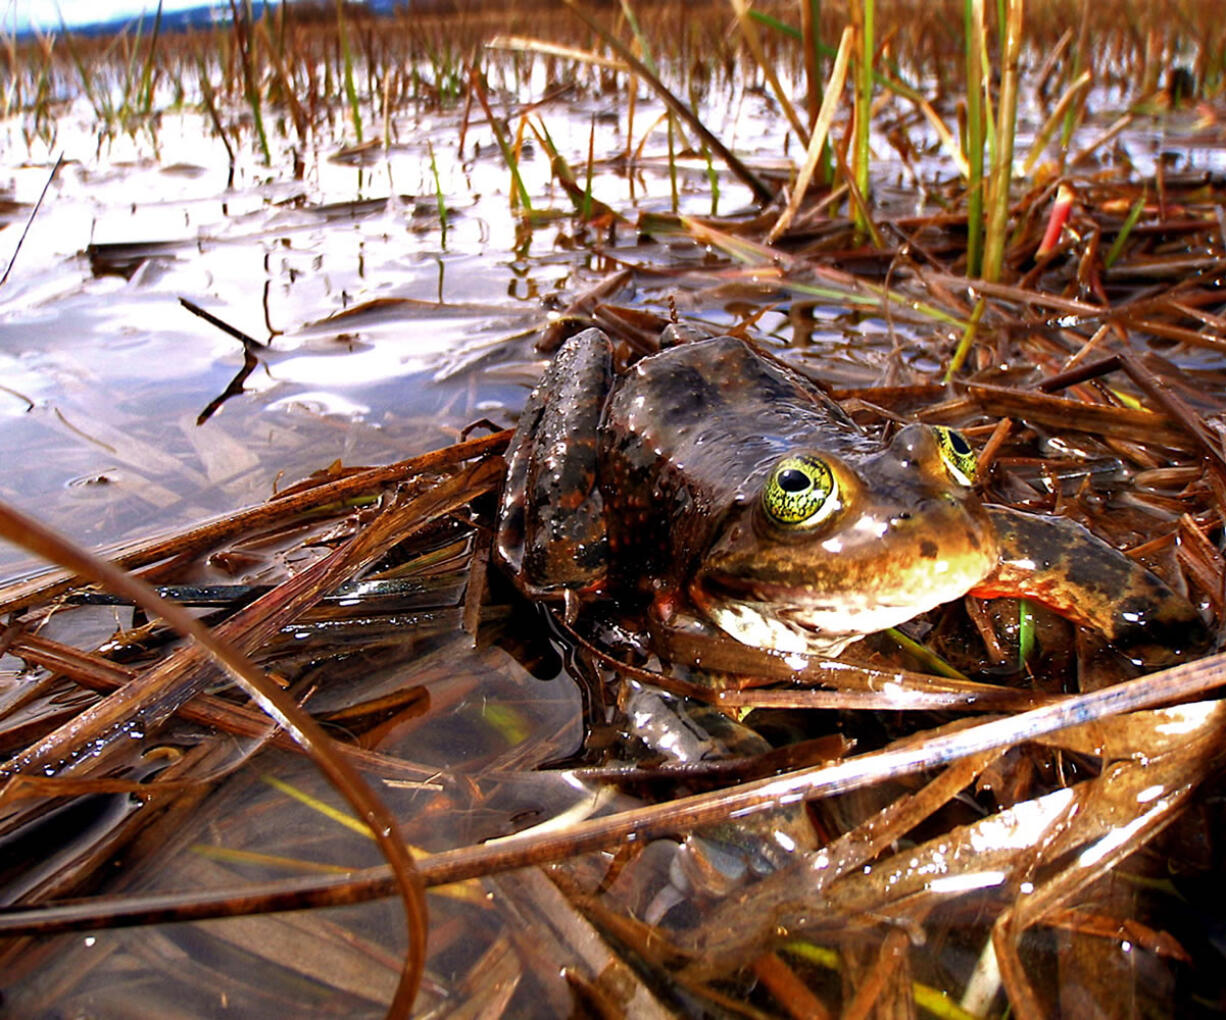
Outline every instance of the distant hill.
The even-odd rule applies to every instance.
[[[209,4],[177,11],[163,11],[160,31],[183,31],[194,28],[205,28],[218,23],[230,21],[230,11],[228,5],[223,7]],[[143,36],[152,31],[156,18],[155,12],[143,15],[128,16],[69,26],[69,31],[74,34],[90,36],[106,36],[124,31],[135,32],[139,29]],[[260,3],[261,11],[265,5]]]
[[[160,28],[161,32],[175,32],[206,28],[221,24],[228,24],[233,19],[229,2],[213,3],[172,11],[163,11]],[[68,26],[71,33],[88,36],[104,36],[139,31],[144,37],[152,32],[157,16],[154,10],[141,15],[121,16],[89,23]],[[455,4],[447,0],[369,0],[357,4],[347,0],[345,6],[356,15],[386,15],[401,9],[414,8],[433,11],[454,8]],[[335,3],[327,0],[287,0],[296,19],[335,19]],[[269,7],[275,12],[282,3],[253,0],[251,11],[259,19]],[[17,33],[19,40],[35,35],[32,29]]]

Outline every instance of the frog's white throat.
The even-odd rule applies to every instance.
[[[847,646],[865,635],[894,627],[935,606],[918,606],[913,602],[905,606],[881,603],[857,606],[846,605],[836,608],[788,607],[782,609],[762,603],[732,599],[706,605],[704,610],[714,624],[741,643],[762,649],[785,653],[798,653],[831,657],[839,655]]]
[[[837,656],[851,643],[863,636],[863,633],[841,634],[815,633],[777,615],[764,613],[747,602],[727,602],[716,606],[710,606],[707,611],[710,618],[719,628],[741,643],[757,648],[779,652]]]

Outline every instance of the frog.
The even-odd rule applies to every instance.
[[[722,336],[671,343],[617,372],[611,339],[592,327],[573,336],[561,348],[528,399],[510,444],[495,543],[497,556],[521,590],[533,598],[560,601],[571,619],[590,599],[642,598],[655,628],[692,618],[745,645],[775,653],[835,657],[866,635],[892,628],[966,595],[1024,597],[1049,606],[1078,624],[1094,629],[1134,662],[1157,667],[1208,644],[1208,627],[1187,597],[1070,518],[1022,512],[982,501],[976,486],[976,453],[963,433],[947,426],[910,421],[884,437],[864,430],[820,385],[764,348],[742,337]]]

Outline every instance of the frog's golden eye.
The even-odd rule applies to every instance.
[[[934,426],[942,460],[957,482],[969,487],[973,484],[976,472],[976,455],[966,438],[958,431],[942,426]]]
[[[778,524],[790,527],[815,525],[826,519],[840,507],[837,481],[829,466],[817,457],[806,455],[784,457],[776,466],[763,489],[762,502],[763,508],[769,519]]]

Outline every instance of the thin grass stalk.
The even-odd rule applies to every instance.
[[[427,151],[429,156],[430,168],[435,188],[437,208],[440,230],[440,247],[446,251],[447,225],[447,215],[444,192],[432,142],[427,138]]]
[[[262,105],[253,52],[253,35],[251,29],[254,18],[251,0],[244,0],[241,16],[237,0],[229,0],[234,21],[234,35],[238,57],[241,62],[241,67],[245,98],[252,111],[254,129],[265,165],[270,166],[272,162],[270,149],[262,115]]]
[[[620,7],[635,39],[639,54],[644,63],[653,74],[658,74],[658,69],[655,63],[648,40],[642,31],[637,18],[627,0],[620,0]]]
[[[984,134],[984,143],[990,167],[991,154],[995,151],[997,114],[992,103],[992,74],[987,70],[993,66],[989,57],[988,38],[984,5],[987,0],[974,0],[978,8],[978,16],[980,25],[979,42],[979,59],[984,87],[981,96],[982,119]],[[989,183],[985,176],[983,184],[984,201],[986,206]]]
[[[937,653],[922,643],[910,637],[897,628],[888,628],[884,633],[911,657],[921,664],[926,672],[951,679],[967,681],[968,677],[951,665]]]
[[[627,77],[626,87],[627,91],[626,112],[626,139],[624,157],[627,167],[631,165],[632,161],[635,117],[637,109],[638,78],[631,72]],[[630,184],[630,197],[633,202],[635,173],[627,173],[627,179]]]
[[[804,38],[803,28],[798,28],[794,25],[787,23],[771,15],[756,9],[750,9],[749,16],[759,24],[764,25],[781,34],[798,42],[802,42]],[[828,57],[833,55],[833,49],[819,46],[817,51],[820,57]]]
[[[581,221],[598,220],[612,222],[622,219],[613,209],[596,197],[593,189],[595,168],[594,139],[594,123],[589,135],[589,150],[586,171],[586,183],[582,188],[566,159],[557,149],[543,120],[539,118],[535,121],[528,121],[527,125],[532,131],[550,159],[551,172],[573,203],[577,216]]]
[[[902,80],[901,72],[896,62],[891,60],[888,65],[888,71],[879,70],[874,66],[872,70],[873,85],[887,89],[919,105],[926,102],[922,93],[915,87]],[[755,22],[766,26],[786,37],[808,46],[803,30],[752,8],[749,13],[750,18]],[[837,49],[814,38],[812,47],[819,61],[823,59],[833,60]]]
[[[595,128],[596,120],[594,114],[590,120],[587,161],[582,201],[580,212],[580,217],[583,222],[587,222],[591,220],[593,213],[593,193],[592,189],[594,174],[595,154],[594,150],[595,142]]]
[[[868,221],[867,206],[870,195],[870,125],[873,82],[873,59],[875,0],[861,0],[860,5],[852,3],[853,23],[857,31],[858,57],[854,106],[854,135],[852,157],[852,181],[861,201],[853,203],[853,220],[859,233],[871,233],[872,229]]]
[[[43,138],[48,149],[52,149],[57,135],[58,119],[50,114],[49,104],[52,68],[52,49],[53,41],[40,39],[40,48],[44,55],[38,76],[34,101],[35,119],[35,132],[38,137]],[[18,84],[18,97],[20,100],[20,88]]]
[[[838,159],[838,165],[846,185],[853,210],[853,218],[855,222],[863,224],[862,231],[867,233],[870,243],[877,248],[885,248],[885,241],[879,229],[872,219],[869,203],[856,185],[852,171],[847,165],[844,152],[840,151],[836,155]]]
[[[915,1006],[919,1007],[919,1015],[931,1014],[937,1020],[975,1020],[988,1015],[991,1003],[979,1010],[972,1010],[955,1002],[946,990],[916,980],[911,983],[911,993]],[[843,956],[837,951],[799,939],[795,939],[784,944],[779,948],[783,954],[799,959],[808,965],[825,971],[837,979],[844,966]],[[817,1015],[810,1013],[797,1013],[794,1009],[792,1015]],[[972,776],[963,782],[964,787],[972,781]],[[996,990],[995,985],[992,990],[993,996]]]
[[[965,148],[968,169],[967,184],[967,240],[966,273],[969,278],[979,277],[982,268],[984,159],[984,114],[983,101],[985,93],[984,69],[981,57],[984,33],[983,14],[983,0],[964,0],[964,38],[966,73],[967,117]]]
[[[753,20],[750,16],[750,8],[747,0],[730,0],[731,5],[738,18],[738,26],[752,57],[766,79],[780,107],[800,142],[801,146],[807,148],[809,143],[809,132],[800,119],[792,103],[780,83],[772,62],[766,57]]]
[[[978,325],[986,306],[984,299],[979,298],[964,329],[958,345],[943,378],[943,382],[948,385],[960,370],[968,355],[974,340]]]
[[[1034,653],[1036,642],[1036,629],[1031,600],[1023,598],[1018,601],[1018,668],[1024,670]]]
[[[633,73],[625,62],[619,59],[606,57],[592,51],[573,46],[567,46],[545,40],[515,35],[497,35],[483,44],[485,49],[504,50],[559,57],[568,60],[589,64],[594,66],[627,73],[633,81]]]
[[[820,35],[821,13],[821,0],[802,0],[802,43],[806,64],[807,98],[811,131],[816,131],[816,122],[823,100],[823,58],[825,51]],[[831,147],[828,140],[823,148],[816,175],[819,185],[831,185],[834,179],[834,161]]]
[[[913,103],[924,116],[937,136],[941,147],[955,164],[958,172],[964,178],[969,178],[969,170],[964,150],[929,100],[915,88],[892,77],[887,72],[875,71],[873,76],[874,84],[881,87]]]
[[[284,59],[287,46],[286,38],[287,30],[287,16],[286,12],[287,4],[284,0],[280,0],[275,6],[274,21],[276,45],[269,45],[269,51]]]
[[[383,150],[386,158],[389,153],[392,139],[391,102],[393,80],[391,74],[386,74],[383,78],[382,109],[383,143]]]
[[[813,127],[806,158],[795,183],[791,197],[786,207],[767,236],[767,243],[773,243],[787,228],[793,220],[823,156],[830,157],[828,141],[829,131],[839,99],[843,92],[854,32],[849,25],[844,31],[832,70],[830,79],[825,89],[822,105]]]
[[[1130,209],[1120,230],[1103,260],[1104,268],[1110,269],[1121,255],[1129,237],[1144,210],[1147,200],[1147,190],[1139,196]]]
[[[966,328],[966,321],[943,309],[883,285],[862,283],[859,291],[846,287],[825,286],[790,279],[787,283],[787,289],[796,293],[842,302],[861,308],[876,310],[898,315],[903,311],[908,311],[926,320],[961,329]]]
[[[43,186],[42,190],[28,217],[14,248],[13,253],[0,279],[0,289],[4,286],[9,278],[28,233],[45,199],[50,186],[63,163],[64,157],[62,151],[57,158],[55,163]]]
[[[363,144],[363,133],[359,100],[353,74],[353,62],[346,20],[344,14],[344,0],[336,0],[338,32],[343,64],[343,83],[346,97],[355,131],[357,145]]]
[[[0,33],[3,39],[8,66],[8,73],[3,80],[4,93],[3,114],[5,118],[9,117],[14,109],[22,108],[22,85],[23,77],[18,68],[15,26],[13,31]],[[44,61],[44,71],[46,66],[46,61]]]
[[[806,83],[806,111],[810,132],[814,129],[820,111],[823,95],[823,86],[821,74],[822,55],[819,48],[820,24],[820,0],[800,0],[802,57],[804,64]]]
[[[232,187],[236,168],[236,160],[234,151],[220,118],[217,106],[214,90],[205,64],[202,58],[198,58],[198,79],[200,87],[202,100],[211,122],[226,151],[228,159],[228,173],[227,188]]]
[[[1004,28],[1005,43],[1001,53],[1002,72],[995,144],[990,179],[988,217],[984,248],[983,278],[990,282],[998,282],[1001,276],[1007,233],[1019,83],[1019,70],[1022,39],[1024,0],[1008,0],[1008,20]]]
[[[524,198],[529,196],[520,176],[518,168],[522,157],[524,136],[528,128],[528,122],[527,115],[521,115],[515,134],[512,148],[513,162],[516,176],[519,180],[519,188]],[[528,211],[532,210],[530,204],[524,208]]]
[[[125,74],[122,109],[123,122],[129,136],[135,140],[138,129],[142,122],[148,128],[155,158],[160,158],[155,118],[147,116],[145,109],[145,65],[140,64],[141,45],[144,35],[144,19],[142,15],[137,21],[136,34],[132,44],[129,65]],[[151,51],[156,45],[156,29],[150,44]]]
[[[310,123],[300,102],[292,79],[285,63],[283,37],[279,45],[273,46],[273,40],[262,22],[259,27],[260,36],[264,43],[274,72],[289,110],[298,139],[303,145],[307,145],[310,128]]]
[[[1131,111],[1122,115],[1107,128],[1089,142],[1068,160],[1068,166],[1076,167],[1089,158],[1096,152],[1109,144],[1133,123],[1136,117]]]
[[[1060,146],[1062,160],[1066,158],[1073,134],[1084,114],[1087,92],[1079,93],[1077,104],[1066,109],[1061,130],[1061,142]],[[1071,73],[1075,79],[1081,72],[1086,62],[1089,44],[1089,18],[1090,4],[1085,4],[1082,9],[1082,13],[1077,43],[1072,52],[1072,64]]]
[[[1022,168],[1023,174],[1029,174],[1041,156],[1048,142],[1061,122],[1067,122],[1066,114],[1072,109],[1074,103],[1086,90],[1092,79],[1092,74],[1088,70],[1082,72],[1064,92],[1035,138]],[[1063,164],[1067,149],[1062,147],[1060,163]]]
[[[129,44],[128,25],[116,37],[116,46],[122,50],[124,55],[122,85],[119,91],[120,98],[117,111],[118,119],[126,125],[133,111],[132,96],[136,72],[137,59],[143,34],[142,29],[142,19],[137,19],[135,27],[135,40]]]
[[[477,97],[509,169],[512,178],[513,194],[513,205],[518,205],[525,212],[532,212],[530,196],[520,174],[517,159],[501,122],[495,117],[486,95],[480,69],[474,64],[471,73],[471,86]]]
[[[679,195],[678,176],[676,162],[676,148],[675,137],[676,131],[675,118],[670,110],[667,115],[667,130],[668,162],[671,202],[671,209],[673,213],[677,213],[679,209]]]
[[[153,29],[142,75],[140,111],[147,118],[153,111],[154,85],[154,61],[160,34],[160,28],[163,10],[163,0],[159,0],[156,11]]]
[[[718,211],[720,195],[719,174],[712,155],[708,147],[704,143],[701,152],[706,164],[706,173],[711,196],[711,204],[710,213],[712,217],[718,216]]]

